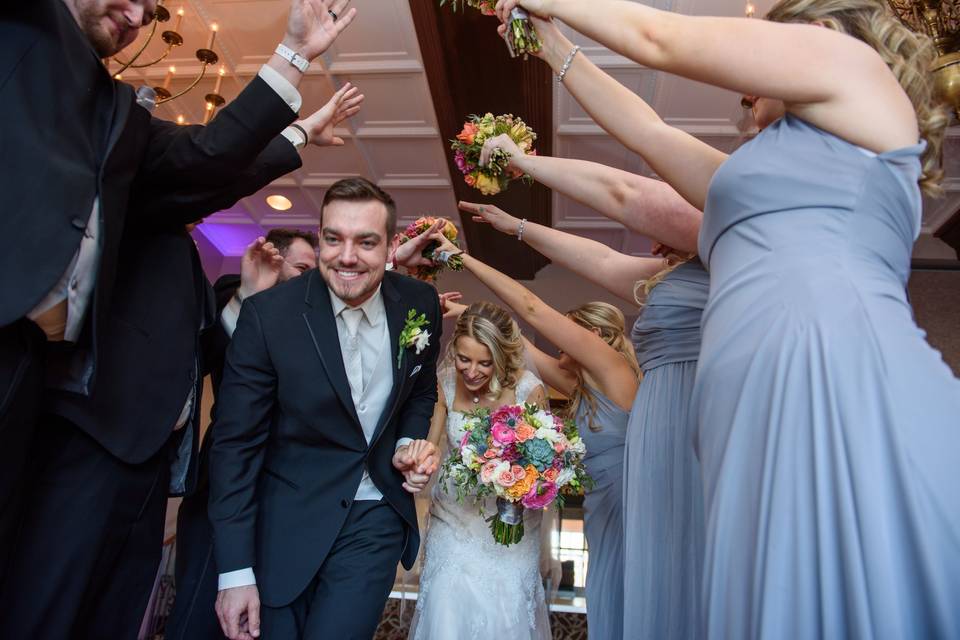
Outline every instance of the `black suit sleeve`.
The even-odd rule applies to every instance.
[[[214,528],[215,555],[218,572],[222,573],[254,566],[257,511],[256,489],[265,454],[276,397],[277,377],[268,353],[260,317],[255,306],[253,299],[244,302],[234,335],[227,352],[227,359],[213,428],[216,433],[210,453],[210,492],[209,515]]]
[[[400,411],[397,434],[399,438],[425,439],[428,434],[432,415],[438,398],[437,385],[437,362],[439,355],[442,330],[442,319],[438,296],[434,293],[429,293],[431,306],[426,316],[430,319],[430,343],[427,349],[427,354],[412,391]]]
[[[161,197],[137,197],[137,205],[132,209],[138,212],[141,224],[155,224],[170,225],[172,216],[176,216],[176,224],[193,222],[213,213],[231,207],[243,197],[249,196],[278,178],[299,168],[302,164],[300,156],[295,147],[283,135],[277,135],[250,165],[232,175],[229,181],[219,185],[178,190]]]

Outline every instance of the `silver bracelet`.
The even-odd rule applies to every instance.
[[[517,234],[517,239],[518,241],[522,241],[522,237],[524,229],[525,224],[527,220],[524,218],[525,219],[521,219],[521,221],[518,227]]]
[[[571,51],[567,56],[564,62],[558,75],[558,82],[562,83],[568,70],[571,65],[574,58],[577,53],[582,48],[578,45],[575,45]]]

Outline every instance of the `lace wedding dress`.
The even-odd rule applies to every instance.
[[[456,501],[455,492],[447,493],[435,484],[431,496],[430,520],[425,542],[425,555],[418,598],[409,636],[409,640],[468,640],[500,637],[512,640],[549,640],[551,636],[547,609],[540,575],[541,525],[543,512],[524,510],[525,533],[522,541],[509,547],[495,543],[485,518],[496,513],[495,499],[487,499],[483,506],[485,516],[480,514],[480,505],[468,496],[462,504]],[[456,391],[455,371],[441,373],[440,380],[447,406],[446,428],[449,447],[457,446],[464,433],[464,413],[452,409]],[[523,374],[516,387],[517,403],[523,402],[542,382],[529,371]]]

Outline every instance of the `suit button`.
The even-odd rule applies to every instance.
[[[348,500],[344,499],[342,499],[340,503],[343,508],[348,508],[349,504]]]
[[[366,410],[366,405],[361,405],[359,408],[359,412],[363,414]]]
[[[87,222],[79,217],[76,217],[71,220],[71,225],[80,230],[85,230],[87,226]]]

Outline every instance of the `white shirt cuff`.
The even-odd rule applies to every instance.
[[[235,331],[240,311],[240,304],[234,295],[229,301],[222,311],[220,318],[221,324],[227,334],[231,339]]]
[[[260,69],[258,76],[272,88],[288,105],[295,113],[299,113],[302,103],[302,96],[296,88],[276,70],[264,64]]]
[[[253,568],[252,567],[219,574],[218,581],[218,590],[222,591],[226,589],[248,586],[256,584]]]
[[[403,437],[398,439],[395,447],[395,452],[401,447],[409,444],[413,442],[413,439],[408,437]]]
[[[304,138],[303,134],[298,130],[292,127],[288,127],[281,132],[281,133],[298,151],[305,147],[307,142]]]

